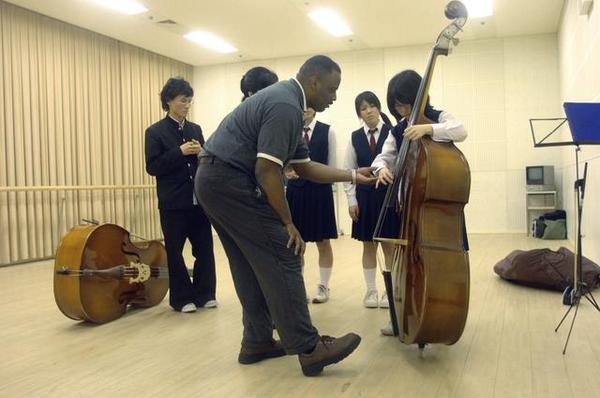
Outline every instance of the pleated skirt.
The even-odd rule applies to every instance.
[[[338,237],[332,188],[331,184],[316,184],[307,181],[304,185],[300,187],[288,185],[286,192],[286,196],[290,209],[293,221],[305,242],[317,242],[327,239],[334,239]]]
[[[362,241],[372,241],[375,228],[385,197],[387,187],[381,187],[376,190],[374,189],[368,190],[358,187],[356,193],[359,210],[359,214],[358,221],[353,222],[352,227],[352,238]],[[380,237],[389,238],[398,238],[400,229],[400,220],[396,210],[394,200],[394,205],[386,211],[381,231]]]

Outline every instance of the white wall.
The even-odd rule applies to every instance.
[[[435,107],[449,111],[465,123],[469,132],[468,140],[458,145],[469,160],[472,173],[471,199],[465,210],[469,232],[526,232],[524,167],[528,164],[547,164],[560,166],[560,149],[533,150],[528,119],[532,117],[553,117],[559,112],[558,52],[556,34],[477,41],[466,41],[460,44],[449,57],[441,57],[438,61],[430,93],[432,103]],[[337,133],[338,157],[340,163],[351,132],[361,126],[354,110],[354,98],[360,91],[371,90],[378,95],[385,109],[386,84],[394,74],[406,68],[412,68],[423,74],[431,46],[415,46],[329,54],[342,68],[342,80],[336,104],[317,118],[332,125]],[[257,62],[194,68],[194,115],[208,136],[216,127],[222,118],[240,102],[239,80],[245,71],[254,65],[263,65],[273,69],[282,80],[293,76],[307,57],[295,57]],[[345,196],[340,195],[340,225],[345,232],[349,232],[350,220],[347,215]]]
[[[596,1],[590,15],[580,16],[578,12],[576,0],[567,0],[563,12],[559,35],[560,72],[561,80],[561,96],[563,101],[588,102],[600,102],[600,2]],[[583,170],[583,162],[588,161],[588,174],[583,213],[582,231],[585,236],[582,242],[583,255],[598,263],[600,262],[600,224],[598,220],[600,216],[600,147],[592,146],[583,146],[580,155],[580,170]],[[575,179],[575,157],[573,148],[563,149],[562,165],[563,169],[563,185],[567,188],[563,194],[565,205],[568,212],[568,221],[570,232],[570,239],[574,239],[574,199],[573,186]]]

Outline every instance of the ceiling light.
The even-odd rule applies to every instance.
[[[342,20],[340,16],[334,11],[330,9],[319,9],[308,13],[309,17],[321,27],[326,30],[332,35],[338,37],[352,35],[353,33],[346,23]]]
[[[99,4],[125,14],[132,15],[143,13],[149,10],[137,1],[133,0],[92,0]]]
[[[204,47],[217,52],[222,53],[233,53],[239,50],[230,44],[224,40],[213,34],[208,32],[198,31],[194,31],[187,33],[184,37]]]
[[[464,0],[464,3],[467,8],[468,12],[468,16],[471,18],[481,18],[491,16],[493,13],[493,0]]]

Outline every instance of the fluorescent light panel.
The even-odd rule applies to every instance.
[[[346,36],[354,34],[349,27],[336,12],[330,9],[322,8],[324,9],[318,9],[309,13],[309,17],[321,27],[327,31],[332,35],[336,37],[341,37]]]
[[[467,8],[469,18],[481,18],[491,16],[493,13],[493,0],[464,0],[464,3]]]
[[[149,10],[137,1],[133,0],[92,0],[96,3],[114,10],[125,14],[132,15],[143,13]]]
[[[219,37],[211,33],[202,31],[194,31],[187,33],[184,37],[208,49],[221,53],[232,53],[238,51],[238,49]]]

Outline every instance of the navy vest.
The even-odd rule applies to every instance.
[[[397,152],[398,152],[402,143],[403,138],[403,134],[407,126],[407,119],[405,118],[393,128],[391,132],[394,137],[396,141],[396,148]],[[424,113],[427,118],[436,123],[440,122],[439,121],[439,117],[442,112],[431,108],[426,108]]]
[[[328,137],[330,125],[317,121],[311,135],[310,141],[308,144],[310,160],[328,165],[329,158],[328,160],[329,153]],[[316,184],[308,181],[303,179],[297,179],[295,180],[288,180],[288,186],[301,187],[308,183],[312,184]],[[316,185],[331,185],[329,184],[318,184]]]
[[[370,167],[376,156],[381,153],[384,143],[387,138],[391,128],[388,124],[383,124],[376,144],[376,150],[374,154],[371,150],[364,128],[360,128],[352,133],[351,140],[354,150],[356,154],[358,167]],[[376,186],[357,185],[357,189],[362,190],[374,191]]]

